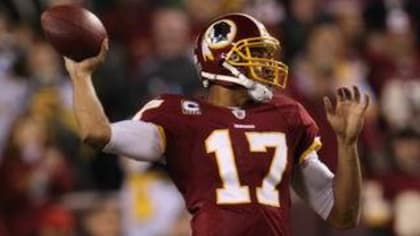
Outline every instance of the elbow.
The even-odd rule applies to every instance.
[[[358,226],[360,219],[359,214],[360,216],[359,211],[354,209],[355,210],[350,210],[346,212],[342,212],[341,214],[337,214],[337,212],[332,212],[326,221],[330,224],[329,225],[339,230],[345,230],[354,228]]]
[[[346,230],[354,228],[359,225],[359,220],[357,219],[350,219],[346,220],[338,220],[334,222],[330,222],[330,225],[334,228],[338,230]]]
[[[110,139],[110,131],[103,130],[97,129],[99,130],[93,131],[82,130],[80,136],[83,143],[88,145],[96,149],[103,149]]]

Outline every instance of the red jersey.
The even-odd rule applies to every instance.
[[[290,235],[289,211],[290,205],[289,185],[294,167],[305,157],[305,153],[319,148],[318,129],[315,123],[301,105],[293,100],[282,95],[274,97],[272,102],[252,105],[242,109],[219,107],[197,99],[191,99],[177,95],[164,95],[160,98],[149,102],[143,109],[140,116],[143,121],[151,122],[161,127],[165,143],[165,159],[170,176],[184,198],[189,212],[193,215],[192,226],[193,235],[202,236],[280,236]]]

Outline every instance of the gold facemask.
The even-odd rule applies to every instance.
[[[278,40],[272,37],[267,36],[263,37],[257,37],[244,39],[237,42],[234,45],[227,55],[226,62],[236,67],[243,67],[248,68],[248,76],[249,78],[267,85],[278,87],[285,89],[287,82],[288,70],[288,66],[277,59],[281,48]]]

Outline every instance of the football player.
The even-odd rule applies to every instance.
[[[335,106],[326,96],[324,100],[327,118],[336,134],[338,145],[338,169],[335,175],[318,159],[317,151],[321,146],[317,125],[299,103],[281,94],[274,94],[272,88],[286,88],[287,66],[277,59],[280,49],[279,41],[271,36],[262,23],[245,14],[229,14],[213,20],[197,38],[195,52],[197,66],[204,86],[208,88],[208,95],[204,100],[176,95],[164,95],[149,102],[131,119],[110,124],[95,93],[91,78],[98,65],[104,60],[108,45],[105,39],[100,55],[78,63],[65,58],[66,66],[74,85],[74,108],[84,142],[107,152],[130,157],[140,161],[165,163],[170,176],[184,198],[187,208],[193,216],[191,224],[193,235],[202,236],[251,236],[290,235],[290,204],[289,184],[325,220],[337,228],[348,228],[357,225],[360,209],[361,172],[357,150],[357,140],[363,124],[363,118],[369,103],[368,95],[361,95],[358,87],[337,89]]]

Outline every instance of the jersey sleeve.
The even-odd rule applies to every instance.
[[[316,151],[320,149],[322,145],[319,133],[319,128],[315,122],[306,110],[301,104],[298,104],[297,118],[296,121],[298,122],[297,127],[298,133],[296,153],[296,159],[299,164],[303,163],[307,158],[309,153]]]
[[[163,151],[161,143],[161,138],[157,127],[153,124],[148,122],[130,120],[126,120],[111,124],[111,137],[109,143],[104,147],[103,152],[110,153],[127,157],[140,161],[147,161],[151,162],[155,161],[159,161]]]
[[[165,118],[163,106],[164,101],[166,100],[158,98],[150,101],[144,105],[140,111],[133,117],[133,120],[137,121],[139,120],[152,123],[157,127],[158,132],[160,136],[161,143],[160,143],[162,151],[166,149],[166,135],[164,127],[165,127],[168,122]]]
[[[333,187],[334,175],[325,164],[320,161],[316,152],[312,150],[308,155],[304,165],[300,165],[297,167],[292,180],[292,186],[296,193],[319,215],[324,219],[327,219],[334,205],[334,192]]]
[[[141,110],[130,120],[122,121],[111,124],[111,138],[109,143],[104,147],[103,151],[109,153],[125,156],[140,161],[161,161],[161,157],[166,151],[166,141],[168,136],[173,137],[172,132],[178,132],[173,128],[179,126],[179,122],[176,122],[176,116],[172,115],[178,106],[175,106],[177,99],[173,97],[166,98],[168,99],[161,98],[155,99],[145,104]]]
[[[180,112],[180,107],[179,102],[180,98],[172,95],[163,95],[156,99],[152,100],[145,104],[141,110],[135,115],[134,120],[140,120],[145,122],[149,122],[153,124],[158,128],[159,134],[161,138],[161,142],[162,150],[166,151],[167,147],[168,141],[173,140],[176,136],[176,134],[180,134],[185,133],[184,122],[179,116]]]

